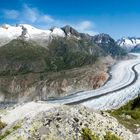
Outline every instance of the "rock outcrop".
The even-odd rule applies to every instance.
[[[61,106],[59,107],[55,107],[50,109],[46,111],[45,110],[41,112],[37,115],[33,117],[30,117],[33,115],[26,116],[23,120],[19,120],[10,125],[10,128],[16,128],[16,130],[12,131],[11,132],[5,139],[7,140],[18,139],[18,138],[26,140],[30,140],[30,139],[34,140],[39,139],[44,140],[48,139],[49,140],[58,139],[65,140],[67,139],[72,140],[76,139],[77,140],[81,140],[81,136],[82,128],[89,128],[94,133],[102,139],[103,137],[108,131],[120,137],[121,139],[126,140],[136,140],[135,136],[128,130],[125,127],[118,123],[118,121],[114,118],[103,112],[97,112],[95,111],[82,106]],[[8,125],[2,132],[3,135],[9,128]],[[17,126],[18,123],[18,128],[13,126]]]

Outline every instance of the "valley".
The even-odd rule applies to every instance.
[[[62,0],[61,1],[55,0],[1,0],[0,7],[0,140],[140,140],[140,33],[139,29],[140,17],[140,0],[118,0],[114,1],[110,0],[72,0],[68,1]]]
[[[140,54],[136,53],[127,53],[128,51],[118,45],[114,39],[108,35],[103,33],[98,35],[92,36],[82,33],[80,33],[70,26],[67,25],[61,28],[55,27],[48,30],[41,30],[26,24],[22,24],[14,26],[7,25],[0,27],[0,33],[5,35],[0,37],[1,42],[0,51],[0,139],[11,140],[49,139],[50,140],[61,139],[80,140],[86,133],[91,133],[94,131],[99,139],[105,139],[105,137],[109,137],[126,140],[139,140],[139,135],[127,129],[113,117],[108,112],[119,108],[138,96],[140,87],[139,85],[140,79]],[[11,32],[15,31],[14,34]]]
[[[105,103],[104,108],[105,106],[107,110],[107,104],[109,105],[110,109],[118,105],[124,104],[124,103],[129,100],[130,92],[133,99],[139,92],[139,69],[140,65],[139,61],[140,59],[140,55],[138,54],[132,54],[137,56],[138,57],[131,60],[127,60],[121,61],[114,65],[111,70],[110,72],[111,76],[111,79],[103,86],[95,90],[87,91],[82,91],[81,93],[79,92],[72,95],[66,97],[60,98],[57,100],[48,101],[51,103],[74,104],[78,104],[84,102],[86,102],[82,104],[98,109],[100,109],[100,99],[102,99],[103,98],[104,102],[104,103],[101,100],[102,104],[101,105],[102,108]],[[126,98],[125,100],[121,99],[120,101],[115,98],[119,98],[119,94],[121,97],[122,98]],[[111,103],[114,106],[112,107],[111,108]],[[89,101],[87,100],[91,100],[94,99],[93,101]],[[124,91],[124,96],[126,97],[123,97],[123,93]],[[109,94],[114,94],[112,95],[107,95]],[[96,100],[97,100],[97,104],[96,105]],[[127,101],[127,97],[128,95],[128,99]],[[101,97],[104,96],[106,96],[105,97]],[[100,98],[99,99],[95,99],[98,98]]]
[[[54,116],[54,110],[60,114],[60,120],[63,119],[62,123],[67,126],[68,133],[71,129],[74,137],[80,138],[79,132],[76,133],[73,127],[71,127],[72,120],[68,116],[63,114],[67,109],[71,110],[71,114],[73,118],[77,118],[81,121],[85,121],[79,116],[81,111],[86,113],[90,110],[91,115],[95,115],[93,120],[96,120],[97,124],[92,122],[95,126],[89,125],[91,124],[86,123],[81,126],[75,126],[82,132],[81,128],[85,128],[83,125],[88,125],[88,126],[92,131],[92,127],[96,127],[99,129],[95,129],[96,132],[101,131],[102,133],[98,134],[101,138],[104,130],[103,125],[109,132],[110,128],[113,135],[115,131],[115,133],[125,140],[131,139],[132,140],[138,140],[140,135],[132,134],[129,130],[125,130],[120,124],[117,124],[117,129],[114,125],[118,122],[109,116],[104,110],[110,110],[118,108],[122,106],[128,102],[128,101],[133,99],[137,97],[139,93],[139,83],[140,79],[139,74],[140,64],[139,66],[140,54],[132,54],[137,57],[127,60],[123,60],[117,63],[112,67],[110,72],[111,78],[105,85],[95,90],[84,91],[69,95],[69,96],[58,98],[60,99],[53,99],[45,101],[34,101],[26,103],[18,104],[1,111],[1,120],[10,126],[15,126],[17,122],[21,126],[15,130],[11,130],[11,134],[6,139],[13,139],[13,137],[19,138],[21,137],[25,139],[32,137],[37,138],[37,136],[41,137],[43,129],[46,131],[46,127],[44,128],[42,127],[44,121],[41,119],[45,115],[49,120],[49,114]],[[49,135],[46,135],[49,139],[58,137],[57,130],[59,130],[62,134],[62,131],[58,129],[55,129],[54,122],[62,128],[57,119],[58,116],[56,112],[54,120],[49,125]],[[109,126],[103,122],[99,122],[103,119],[110,122]],[[35,133],[29,131],[35,131],[35,129],[40,130],[36,136]],[[1,132],[4,133],[8,129],[7,127]],[[68,125],[65,118],[70,119]],[[86,120],[90,119],[91,116],[87,117],[86,115]],[[67,133],[67,136],[62,136],[68,138],[70,137]],[[29,127],[29,129],[26,128],[27,124]],[[102,123],[101,127],[98,123]],[[119,129],[122,129],[120,134]],[[76,106],[72,104],[79,104]],[[19,131],[22,132],[23,133],[19,133]],[[76,110],[76,114],[74,113]],[[28,120],[26,123],[26,119]],[[103,94],[108,93],[105,95]],[[60,134],[59,138],[61,137]],[[67,104],[67,106],[64,105]]]

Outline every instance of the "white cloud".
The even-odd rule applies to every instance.
[[[83,22],[79,23],[78,28],[81,30],[86,30],[92,28],[93,28],[93,23],[92,25],[91,21],[81,21]]]
[[[26,4],[25,4],[22,11],[22,15],[25,22],[26,21],[33,23],[37,23],[35,22],[40,23],[47,23],[55,21],[54,20],[52,17],[39,11],[37,8],[31,7],[30,7]]]
[[[93,30],[95,30],[95,24],[91,21],[87,20],[83,20],[85,21],[82,21],[74,25],[73,25],[78,31],[83,33],[87,33],[91,35],[94,35],[99,33]]]
[[[99,32],[92,30],[87,30],[83,33],[88,33],[90,35],[94,35],[92,36],[99,34]]]
[[[48,15],[45,15],[40,18],[40,23],[41,21],[44,22],[54,22],[55,21],[52,17]]]
[[[22,11],[12,10],[7,9],[3,10],[3,14],[2,12],[4,18],[6,19],[10,19],[17,20],[17,22],[25,22],[31,24],[36,24],[34,23],[42,24],[53,22],[55,21],[50,15],[46,14],[43,13],[38,10],[37,8],[29,6],[26,4],[24,4],[22,9],[20,10]]]
[[[5,18],[10,19],[14,19],[18,18],[19,14],[19,12],[15,10],[5,10],[7,9],[3,10],[3,14]]]
[[[36,22],[37,18],[38,18],[39,14],[38,10],[36,8],[32,8],[25,4],[22,11],[21,15],[24,20],[28,21],[33,23]]]
[[[14,22],[25,23],[33,25],[44,28],[50,28],[52,26],[65,26],[67,24],[74,27],[74,28],[80,32],[85,33],[87,33],[93,35],[97,34],[98,33],[94,31],[95,29],[95,25],[92,21],[86,20],[84,20],[80,22],[67,22],[63,20],[56,19],[49,15],[40,11],[39,10],[38,8],[29,6],[30,5],[24,4],[22,9],[20,11],[14,10],[4,10],[3,14],[4,18],[8,19],[12,19],[16,21]]]

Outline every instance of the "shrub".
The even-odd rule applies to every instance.
[[[134,124],[140,124],[140,96],[138,96],[138,97],[130,101],[125,105],[116,110],[114,110],[110,112],[112,116],[116,117],[119,121],[121,123],[126,127],[132,131],[133,132],[135,132],[137,130],[137,126]],[[126,116],[130,116],[129,118]]]
[[[92,134],[91,130],[88,128],[83,128],[82,131],[82,136],[83,140],[99,140],[99,138],[95,135],[97,134]]]
[[[104,140],[122,140],[120,138],[110,132],[107,132],[105,136],[104,135]]]
[[[101,140],[99,138],[95,133],[93,134],[89,128],[83,128],[82,131],[82,139],[85,140]],[[104,134],[103,140],[122,140],[120,138],[110,132],[107,132],[105,136]]]
[[[8,130],[6,130],[4,134],[0,135],[0,140],[4,139],[5,138],[13,132],[20,128],[21,127],[21,123],[18,123],[16,124],[11,128]]]
[[[6,123],[5,123],[0,120],[0,130],[4,128],[6,125]]]

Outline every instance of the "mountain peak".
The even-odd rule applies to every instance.
[[[115,42],[116,41],[107,34],[103,33],[93,36],[93,41],[98,44],[107,44],[111,42]]]
[[[80,37],[80,33],[72,27],[69,25],[67,25],[61,28],[65,33],[67,35],[65,36],[69,36],[73,35],[77,37]]]
[[[140,38],[134,37],[124,37],[120,39],[117,41],[117,43],[118,45],[124,48],[128,51],[130,52],[134,47],[140,44]]]

